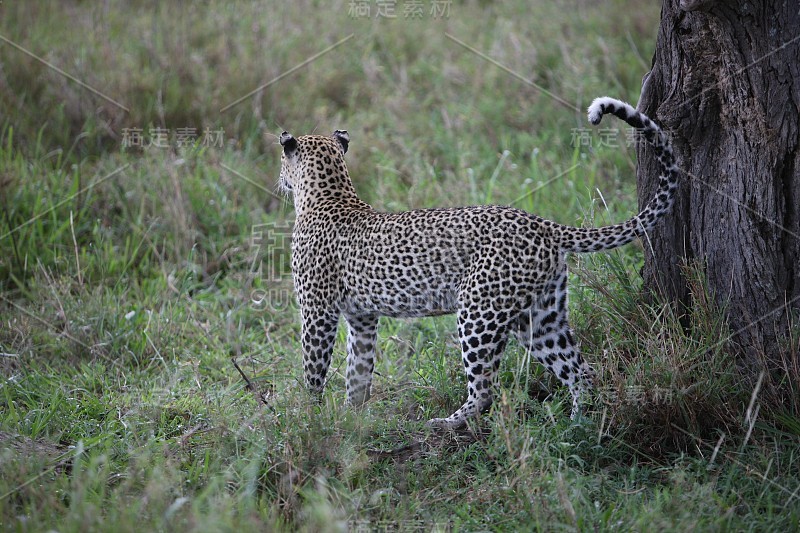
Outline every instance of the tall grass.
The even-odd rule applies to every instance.
[[[232,3],[72,2],[0,3],[0,34],[127,108],[97,95],[4,41],[0,45],[0,389],[0,522],[5,530],[219,530],[252,529],[321,531],[364,528],[408,530],[633,529],[790,529],[798,527],[797,371],[787,358],[784,371],[748,383],[730,359],[724,310],[712,306],[698,269],[689,264],[695,307],[683,317],[667,303],[640,293],[638,247],[573,259],[571,314],[584,354],[600,373],[594,401],[578,424],[568,420],[569,396],[513,343],[506,351],[496,406],[467,430],[444,434],[426,433],[421,421],[452,411],[463,399],[463,379],[452,317],[411,321],[381,320],[373,399],[358,412],[345,408],[341,330],[323,403],[312,402],[301,385],[298,328],[286,252],[258,232],[291,225],[292,207],[274,190],[280,155],[273,136],[285,128],[297,135],[346,128],[353,137],[347,162],[360,195],[381,210],[494,202],[514,205],[564,223],[594,226],[624,219],[636,209],[632,152],[623,144],[606,146],[595,133],[591,147],[573,143],[576,129],[586,127],[582,109],[597,95],[608,94],[634,101],[651,56],[658,23],[658,6],[620,0],[600,4],[575,0],[552,2],[471,2],[451,4],[446,17],[406,18],[399,2],[395,18],[350,16],[350,2]],[[178,145],[178,127],[221,132],[222,143]],[[350,35],[349,40],[227,110],[221,109]],[[165,148],[122,146],[132,127],[141,129],[146,143],[164,141]],[[456,38],[518,76],[459,45]],[[558,104],[542,88],[576,107]],[[253,384],[248,389],[232,359]],[[260,299],[269,290],[279,301]]]

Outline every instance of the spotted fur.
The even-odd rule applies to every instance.
[[[676,163],[668,139],[656,124],[627,104],[607,97],[596,99],[589,108],[589,120],[597,125],[604,114],[613,114],[638,129],[653,146],[662,168],[658,191],[643,211],[624,223],[598,228],[577,228],[562,225],[511,207],[483,206],[380,213],[358,198],[343,160],[349,144],[348,133],[338,130],[330,137],[312,135],[296,138],[285,132],[279,137],[283,149],[280,186],[293,194],[296,216],[292,247],[292,268],[301,317],[301,338],[305,382],[312,392],[321,394],[330,363],[338,319],[343,314],[348,326],[346,378],[347,402],[358,406],[369,399],[375,355],[378,316],[415,317],[455,313],[467,383],[467,401],[450,416],[429,420],[431,426],[456,428],[491,404],[501,357],[510,334],[571,391],[575,416],[581,395],[592,383],[592,371],[579,353],[568,322],[566,252],[590,252],[620,247],[653,227],[671,208],[677,181]]]

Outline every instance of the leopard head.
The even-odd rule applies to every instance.
[[[323,194],[326,189],[332,189],[351,183],[344,160],[349,144],[349,134],[343,130],[336,130],[330,137],[317,135],[308,135],[297,138],[285,131],[278,137],[283,148],[279,181],[279,185],[282,191],[296,195]]]

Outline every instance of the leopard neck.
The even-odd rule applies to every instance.
[[[330,176],[308,168],[308,175],[314,178],[302,180],[293,191],[294,205],[297,217],[320,210],[333,208],[340,209],[355,209],[362,210],[372,208],[358,197],[346,167],[343,172],[336,172]]]

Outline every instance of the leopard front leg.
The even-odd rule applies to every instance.
[[[338,313],[328,310],[323,311],[314,309],[302,308],[301,313],[301,341],[303,356],[304,379],[306,385],[311,393],[317,396],[321,396],[325,385],[325,378],[330,365],[338,320]]]
[[[347,403],[353,406],[360,406],[369,399],[374,363],[374,359],[377,336],[378,315],[363,315],[361,316],[346,316],[348,327],[346,379]]]
[[[471,311],[463,309],[458,312],[458,329],[462,352],[462,357],[467,379],[468,395],[466,402],[448,418],[433,418],[426,423],[430,427],[454,429],[464,426],[469,418],[490,407],[497,374],[507,338],[505,320],[498,320],[499,315],[507,315],[503,312],[497,313],[491,310]]]

